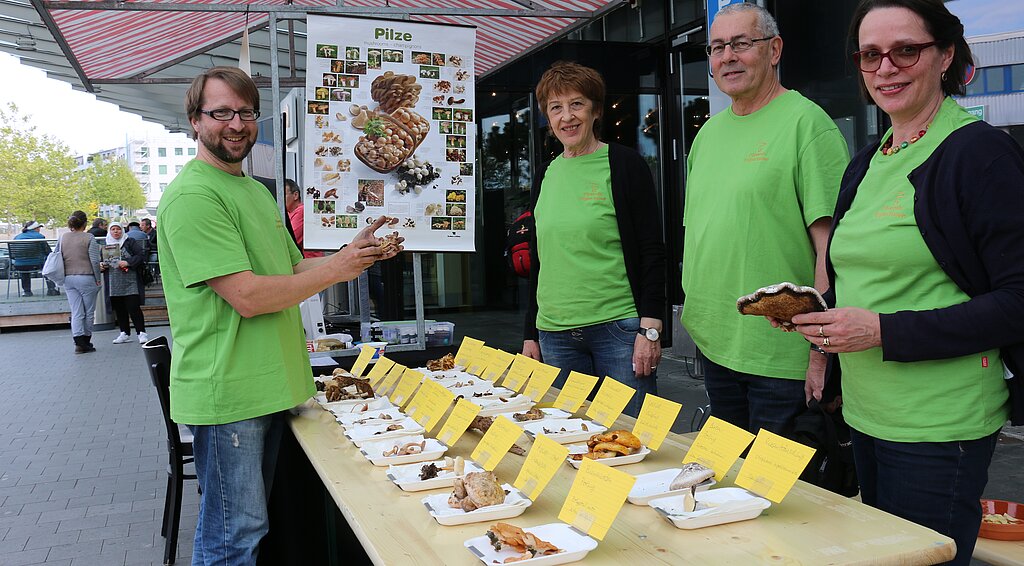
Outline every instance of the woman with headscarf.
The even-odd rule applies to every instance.
[[[100,262],[100,250],[95,238],[85,230],[87,223],[87,217],[83,211],[76,211],[69,217],[67,225],[71,231],[60,236],[59,245],[64,265],[65,281],[64,285],[71,310],[71,327],[76,353],[86,353],[96,351],[91,340],[97,293],[101,282]]]
[[[108,286],[111,303],[120,331],[119,336],[113,340],[114,345],[131,342],[129,318],[138,333],[140,343],[148,342],[143,314],[141,309],[143,285],[141,271],[145,264],[146,256],[144,245],[138,240],[126,236],[123,226],[118,221],[109,224],[106,240],[107,247],[115,246],[119,253],[114,258],[101,262],[101,269],[109,274]]]

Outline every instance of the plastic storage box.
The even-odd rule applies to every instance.
[[[453,344],[454,338],[454,323],[442,321],[431,323],[426,325],[426,347],[443,346],[449,346]]]
[[[371,327],[375,340],[379,331],[379,341],[391,344],[413,344],[417,342],[416,321],[385,321],[374,323]],[[454,337],[454,323],[443,321],[425,320],[425,338],[427,347],[452,345]]]

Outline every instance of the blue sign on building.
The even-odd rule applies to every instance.
[[[744,0],[706,0],[706,12],[707,16],[706,25],[706,31],[707,43],[710,43],[710,29],[715,17],[720,10],[728,5],[742,3]],[[728,107],[730,102],[727,96],[719,90],[715,82],[709,80],[709,104],[710,112],[714,114]],[[708,63],[708,72],[710,77],[711,72],[710,61]]]
[[[707,28],[707,33],[710,40],[710,34],[711,24],[713,23],[715,15],[723,8],[731,4],[743,3],[745,0],[706,0]]]

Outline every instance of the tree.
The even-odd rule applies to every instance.
[[[21,114],[14,103],[0,108],[0,221],[16,226],[27,220],[36,220],[43,224],[62,226],[72,211],[80,209],[95,215],[100,205],[120,205],[125,209],[141,208],[146,205],[142,188],[125,161],[120,159],[106,160],[97,155],[92,158],[88,167],[78,170],[78,164],[67,145],[54,137],[37,133],[28,116]]]
[[[92,166],[81,171],[80,185],[83,198],[82,206],[83,210],[87,207],[91,210],[97,210],[99,205],[119,205],[126,210],[137,209],[145,206],[145,199],[139,182],[123,159],[104,159],[97,155],[92,158]]]
[[[77,186],[75,170],[77,164],[68,147],[61,141],[51,136],[38,134],[29,122],[29,117],[20,113],[16,105],[9,103],[6,108],[0,107],[0,220],[12,224],[17,224],[30,219],[52,224],[53,219],[66,219],[76,206],[68,194]]]

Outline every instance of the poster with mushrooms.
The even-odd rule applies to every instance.
[[[305,121],[304,190],[304,242],[307,249],[335,250],[352,239],[360,229],[383,214],[390,218],[389,225],[378,231],[378,237],[396,231],[406,238],[405,247],[411,251],[474,251],[476,148],[474,61],[475,28],[400,21],[308,15],[308,35]]]

